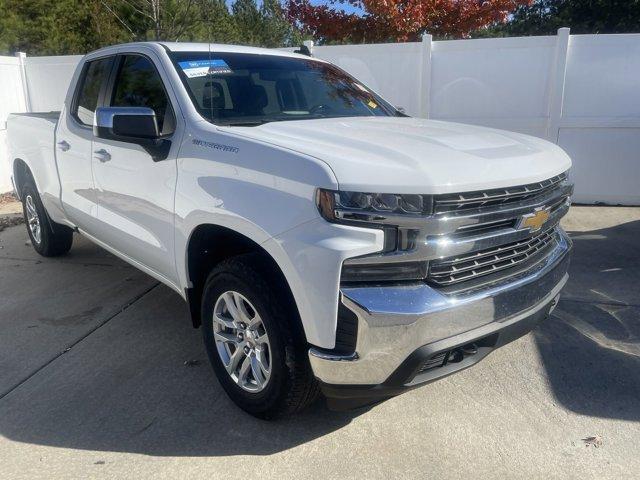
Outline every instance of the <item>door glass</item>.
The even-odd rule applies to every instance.
[[[76,119],[85,125],[92,125],[101,87],[111,64],[111,57],[88,62],[84,69],[81,83],[81,87],[78,91],[73,114]]]
[[[148,58],[138,55],[126,55],[121,63],[115,84],[111,105],[115,107],[145,107],[153,109],[156,115],[159,131],[164,135],[172,133],[174,128],[174,119],[172,110],[160,77],[155,67]]]

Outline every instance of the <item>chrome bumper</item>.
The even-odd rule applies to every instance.
[[[355,354],[346,356],[336,355],[329,351],[313,348],[308,353],[315,376],[325,385],[364,386],[378,385],[388,382],[414,352],[426,346],[438,344],[462,345],[491,335],[501,330],[530,324],[526,321],[547,313],[566,282],[571,241],[561,229],[558,243],[544,259],[529,269],[510,277],[501,283],[480,291],[453,296],[444,294],[424,284],[396,286],[342,288],[340,301],[358,317],[358,330]],[[419,379],[409,378],[404,382],[414,384]]]

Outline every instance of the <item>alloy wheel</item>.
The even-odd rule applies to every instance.
[[[271,372],[271,348],[266,329],[259,314],[253,305],[240,293],[233,291],[227,291],[220,295],[215,303],[213,315],[213,328],[214,338],[218,354],[227,372],[235,383],[246,391],[254,393],[262,391],[268,384]]]
[[[34,240],[37,244],[41,244],[41,225],[38,213],[32,196],[28,195],[25,200],[26,212],[28,226]]]

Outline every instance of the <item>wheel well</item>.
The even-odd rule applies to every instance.
[[[288,283],[280,267],[267,251],[251,239],[233,230],[218,225],[206,224],[197,227],[191,235],[187,249],[187,259],[188,277],[192,285],[186,292],[194,328],[200,327],[201,321],[201,300],[203,288],[209,273],[220,262],[238,255],[255,254],[258,267],[267,277],[271,285],[275,285],[275,289],[279,294],[290,317],[296,319],[296,327],[300,327],[302,335],[304,334],[296,304]]]
[[[27,179],[32,177],[31,171],[27,165],[24,161],[18,158],[14,160],[13,171],[14,184],[18,197],[21,198],[22,188]]]

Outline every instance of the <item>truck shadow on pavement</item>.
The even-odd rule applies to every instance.
[[[216,379],[206,358],[199,331],[192,329],[181,299],[164,287],[158,286],[141,300],[99,329],[0,401],[0,434],[12,440],[42,445],[86,450],[127,452],[164,456],[266,455],[285,450],[342,428],[363,410],[339,414],[329,410],[319,401],[307,411],[294,417],[271,422],[256,419],[239,410],[226,396]]]
[[[579,414],[603,418],[640,421],[640,287],[640,220],[609,228],[585,232],[570,232],[574,243],[574,249],[569,280],[558,307],[551,318],[541,324],[533,333],[553,393],[562,406]]]

